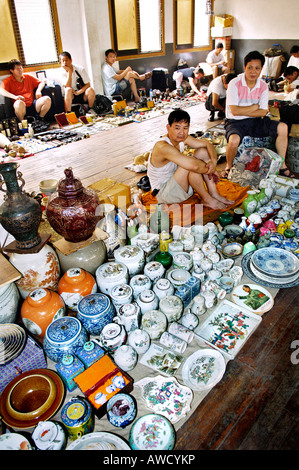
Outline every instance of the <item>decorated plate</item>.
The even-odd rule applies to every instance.
[[[16,324],[10,323],[0,324],[0,341],[1,345],[0,352],[0,364],[2,365],[7,363],[11,361],[20,355],[26,343],[27,337],[24,329],[20,326]]]
[[[299,271],[299,261],[295,255],[288,251],[280,248],[275,248],[267,247],[256,251],[252,257],[252,263],[253,267],[262,273],[267,275],[271,275],[275,277],[291,277],[296,275]]]
[[[232,301],[238,305],[252,311],[257,314],[262,314],[268,311],[272,308],[274,304],[274,300],[272,296],[264,287],[254,284],[243,284],[237,286],[232,292],[231,297]]]
[[[141,417],[133,423],[130,432],[129,439],[129,443],[132,450],[173,450],[175,443],[175,431],[169,420],[161,415],[157,414],[148,414]]]
[[[193,390],[198,391],[203,391],[208,390],[217,384],[223,377],[226,367],[225,361],[223,355],[219,352],[213,349],[200,349],[191,355],[185,362],[182,369],[182,377],[185,384]]]
[[[33,450],[32,446],[31,445],[27,439],[22,435],[17,433],[7,433],[0,436],[0,450]]]
[[[69,445],[66,450],[107,450],[111,451],[118,450],[131,450],[130,447],[124,439],[112,433],[108,432],[93,432],[83,436],[79,439],[76,440]]]
[[[250,267],[252,272],[256,277],[261,279],[267,282],[281,284],[281,285],[288,284],[291,282],[296,281],[299,277],[299,272],[296,274],[291,276],[285,277],[276,277],[272,275],[268,275],[257,270],[252,263],[252,258],[250,262]]]
[[[142,392],[142,397],[146,404],[147,408],[166,417],[173,424],[177,422],[189,412],[191,403],[193,396],[192,391],[187,387],[180,385],[175,378],[166,378],[162,376],[158,376],[154,377],[145,377],[134,384],[141,388]]]

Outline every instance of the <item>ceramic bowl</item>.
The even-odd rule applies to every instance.
[[[58,180],[54,179],[45,179],[47,180],[42,180],[39,185],[39,188],[42,193],[46,195],[49,195],[55,192],[58,184]]]
[[[190,279],[191,275],[188,270],[182,269],[174,269],[170,271],[169,271],[167,275],[167,277],[174,286],[176,288],[181,287],[179,286],[183,285]]]
[[[230,238],[242,237],[244,234],[244,229],[238,225],[230,224],[231,225],[226,225],[224,228],[225,233],[226,231],[226,236]]]
[[[242,254],[243,250],[243,246],[239,243],[228,243],[224,245],[221,250],[222,255],[226,258],[235,258]]]
[[[129,425],[136,417],[137,411],[134,399],[130,395],[122,393],[119,393],[108,400],[107,407],[107,417],[109,421],[113,426],[123,428]]]

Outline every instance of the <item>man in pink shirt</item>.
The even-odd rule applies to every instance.
[[[268,112],[268,105],[269,93],[267,84],[259,78],[265,59],[263,55],[257,51],[252,51],[245,56],[244,63],[244,72],[230,82],[228,86],[226,100],[226,138],[228,143],[226,155],[226,168],[222,174],[225,179],[233,165],[233,161],[237,154],[238,148],[244,136],[259,137],[271,136],[276,139],[275,144],[277,153],[283,158],[283,163],[280,172],[283,176],[294,177],[294,175],[287,167],[285,163],[285,159],[288,143],[288,128],[285,123],[272,120],[267,116]]]

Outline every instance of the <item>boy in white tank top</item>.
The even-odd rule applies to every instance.
[[[152,151],[149,159],[147,172],[153,193],[157,196],[158,202],[171,204],[186,201],[195,192],[200,196],[202,204],[216,210],[222,210],[235,203],[218,194],[216,183],[220,180],[217,171],[216,173],[217,154],[213,145],[206,141],[197,139],[189,135],[190,119],[190,115],[184,110],[179,109],[169,113],[167,128],[167,136],[157,142]],[[185,144],[191,148],[196,149],[192,157],[182,154]]]

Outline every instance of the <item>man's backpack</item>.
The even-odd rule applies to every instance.
[[[111,112],[112,110],[112,101],[108,98],[106,96],[97,94],[95,100],[93,107],[94,111],[99,115],[107,114]]]

